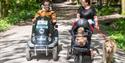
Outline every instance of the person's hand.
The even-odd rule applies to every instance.
[[[98,25],[95,25],[95,28],[98,33],[100,33],[100,29]]]
[[[35,21],[35,17],[33,20],[32,18],[32,23],[36,22]]]
[[[54,20],[53,19],[52,23],[56,23],[58,21]]]
[[[77,21],[81,18],[76,18],[75,21]]]

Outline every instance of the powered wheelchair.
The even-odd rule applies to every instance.
[[[28,42],[27,41],[26,50],[26,58],[28,61],[32,60],[32,57],[35,56],[36,56],[40,53],[45,54],[47,57],[49,53],[52,53],[53,59],[54,60],[56,61],[58,58],[58,38],[59,40],[58,35],[58,29],[57,31],[58,26],[57,25],[53,25],[50,20],[51,20],[51,19],[47,17],[43,17],[39,16],[36,18],[36,20],[32,26],[31,40]],[[51,36],[49,36],[49,33],[51,33]]]

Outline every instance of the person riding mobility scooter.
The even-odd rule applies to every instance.
[[[53,55],[53,60],[57,60],[58,58],[58,34],[57,25],[55,25],[56,23],[56,21],[54,21],[56,17],[55,13],[53,13],[55,12],[47,9],[49,9],[47,5],[49,5],[49,2],[45,2],[44,5],[45,5],[45,9],[43,10],[38,11],[38,12],[33,20],[32,32],[31,37],[31,41],[28,42],[26,48],[26,58],[29,62],[31,60],[33,56],[37,56],[39,52],[40,53],[45,53],[46,55],[46,56],[50,53],[54,54]]]

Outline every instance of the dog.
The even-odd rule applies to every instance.
[[[77,31],[76,38],[77,39],[75,39],[77,43],[75,43],[81,47],[85,46],[86,42],[87,42],[87,37],[84,36],[84,28],[83,27],[79,27]]]
[[[113,56],[116,51],[116,47],[117,49],[116,44],[114,39],[113,41],[113,39],[109,37],[107,38],[106,39],[103,46],[103,53],[104,51],[103,55],[103,59],[104,63],[112,63],[113,61]]]

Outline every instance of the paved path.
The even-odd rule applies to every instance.
[[[62,48],[60,49],[62,49],[59,54],[59,56],[60,56],[58,61],[54,62],[56,61],[53,61],[51,57],[52,57],[51,55],[47,57],[43,56],[45,55],[40,55],[39,57],[35,57],[33,60],[29,61],[26,60],[25,55],[25,49],[26,43],[30,40],[31,30],[31,25],[23,26],[15,26],[13,27],[9,30],[5,32],[0,33],[1,34],[0,39],[0,63],[42,63],[40,62],[44,63],[42,62],[47,63],[66,63],[73,62],[73,59],[68,60],[64,59],[66,58],[67,45],[71,44],[70,43],[70,33],[69,35],[68,31],[71,27],[72,26],[68,25],[62,23],[58,23],[59,27],[58,29],[59,31],[59,44],[63,46],[61,46]],[[94,45],[94,47],[98,48],[98,49],[100,52],[100,54],[96,55],[96,57],[94,59],[93,63],[98,63],[96,62],[101,63],[102,61],[102,43],[105,41],[98,35],[100,34],[94,34],[92,38],[92,45]],[[125,62],[125,53],[122,51],[118,50],[116,54],[115,53],[116,63],[125,63],[124,60]],[[35,60],[38,59],[40,60]]]

